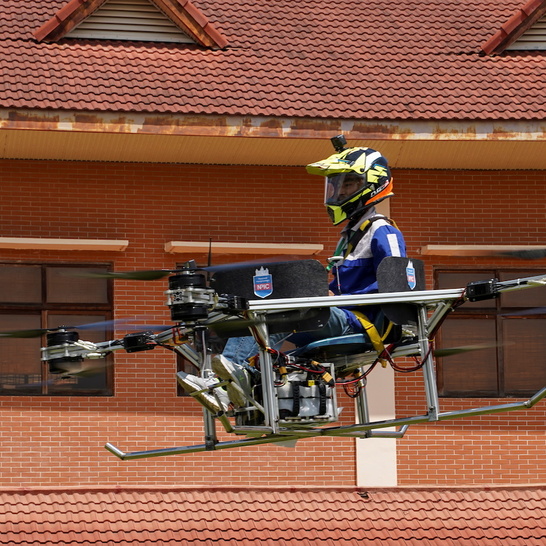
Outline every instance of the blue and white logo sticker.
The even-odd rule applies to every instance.
[[[406,274],[408,285],[410,289],[410,290],[414,290],[416,286],[416,276],[415,269],[411,260],[410,260],[407,265],[406,270]]]
[[[273,290],[273,285],[272,276],[267,268],[262,267],[255,270],[255,274],[253,277],[254,294],[260,298],[264,298],[272,294]]]

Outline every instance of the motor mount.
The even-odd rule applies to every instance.
[[[167,304],[171,311],[171,320],[178,322],[193,322],[208,318],[209,310],[214,307],[215,299],[215,291],[207,286],[206,276],[191,269],[187,269],[178,274],[169,277],[169,290],[166,291],[167,299]]]
[[[81,362],[83,362],[83,356],[68,356],[68,350],[65,356],[58,357],[47,360],[50,374],[64,374],[72,372],[81,367]],[[79,334],[75,331],[68,331],[63,328],[46,334],[47,347],[62,346],[68,347],[79,341]]]

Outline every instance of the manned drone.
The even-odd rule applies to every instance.
[[[81,340],[77,328],[62,327],[34,332],[0,332],[0,336],[28,337],[46,334],[47,345],[41,349],[41,360],[47,364],[50,373],[65,376],[77,375],[86,359],[101,359],[117,351],[136,353],[162,348],[174,351],[194,366],[200,379],[212,377],[211,338],[254,337],[258,351],[249,364],[253,378],[251,388],[244,390],[231,378],[217,379],[190,393],[198,401],[205,395],[218,403],[203,408],[203,444],[126,453],[108,442],[105,448],[120,459],[125,460],[237,448],[262,444],[288,444],[310,437],[402,438],[411,425],[531,408],[546,396],[546,385],[528,400],[445,412],[441,410],[436,380],[434,340],[443,322],[453,310],[466,303],[498,298],[502,293],[546,286],[546,274],[505,281],[494,279],[477,281],[456,289],[426,290],[423,261],[414,258],[390,256],[383,259],[377,269],[378,292],[358,295],[329,295],[328,269],[313,259],[275,261],[199,267],[192,260],[177,270],[95,273],[106,278],[145,281],[169,277],[166,301],[173,325],[132,332],[118,339],[96,342]],[[401,373],[422,373],[426,406],[421,414],[374,421],[368,405],[367,380],[374,369],[388,366]],[[272,348],[271,335],[319,330],[328,322],[333,306],[365,311],[369,307],[379,308],[388,321],[387,330],[322,339],[297,347]],[[373,169],[373,183],[360,192],[370,192],[365,199],[382,199],[392,194],[387,165],[379,157]],[[334,224],[340,223],[363,202],[350,197],[344,201],[330,201],[329,213]],[[346,172],[347,152],[339,136],[331,140],[340,155],[326,165],[335,176]],[[338,399],[345,395],[356,403],[356,423],[341,426]],[[506,253],[521,258],[546,258],[545,248]],[[220,403],[229,389],[237,391],[240,405]],[[219,441],[217,433],[218,426],[233,436],[233,440]],[[342,186],[327,184],[330,200]],[[338,255],[330,259],[335,269]],[[453,349],[458,352],[476,347]]]
[[[107,442],[106,449],[123,460],[219,450],[271,443],[284,443],[317,436],[368,438],[380,437],[402,438],[410,425],[530,408],[546,396],[546,386],[526,401],[441,412],[435,374],[433,340],[443,321],[453,309],[465,303],[494,298],[505,292],[527,289],[546,285],[546,274],[506,281],[490,280],[473,282],[459,289],[426,290],[424,286],[424,268],[421,260],[391,256],[382,261],[378,270],[379,292],[365,295],[328,296],[328,272],[317,260],[295,260],[200,269],[191,261],[179,270],[104,273],[109,277],[127,279],[155,279],[168,276],[167,302],[174,325],[162,327],[159,331],[132,332],[119,339],[97,342],[81,340],[77,331],[62,327],[48,332],[41,357],[53,374],[69,375],[77,372],[84,359],[97,359],[119,350],[135,353],[163,347],[179,353],[196,367],[201,375],[210,374],[211,358],[208,335],[215,333],[223,337],[253,335],[260,351],[252,361],[258,377],[250,393],[241,392],[246,402],[243,406],[214,413],[203,408],[204,443],[197,445],[126,452]],[[285,352],[270,349],[269,342],[270,333],[319,329],[325,323],[333,306],[364,307],[380,305],[393,327],[377,342],[358,334],[320,340]],[[371,420],[366,393],[367,376],[377,367],[391,365],[395,371],[423,373],[426,405],[422,414],[377,421]],[[356,401],[357,423],[339,426],[338,396],[340,392]],[[205,390],[214,397],[227,385],[221,380]],[[217,425],[234,436],[234,440],[218,441]]]

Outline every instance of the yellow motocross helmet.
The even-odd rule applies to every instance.
[[[386,158],[380,153],[370,148],[358,147],[344,149],[340,146],[337,153],[324,160],[307,165],[306,169],[309,174],[325,175],[325,204],[334,226],[354,216],[359,215],[373,205],[393,195],[393,181]]]

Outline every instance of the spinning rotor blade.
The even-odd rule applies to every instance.
[[[228,263],[200,268],[205,271],[213,273],[217,272],[221,272],[248,266],[265,264],[268,263],[274,263],[286,261],[291,261],[302,260],[301,256],[291,255],[283,255],[281,256],[267,257],[239,262]]]
[[[507,251],[499,253],[498,255],[501,256],[511,257],[528,260],[532,260],[541,259],[546,257],[546,248],[536,248],[532,249],[526,249]]]
[[[127,280],[140,280],[145,281],[161,279],[173,274],[191,271],[203,271],[211,273],[220,272],[256,264],[260,264],[301,259],[296,256],[279,256],[271,258],[263,258],[254,260],[224,264],[213,266],[199,266],[193,263],[185,267],[174,269],[144,270],[136,271],[104,272],[73,273],[76,275],[88,278],[97,278]]]
[[[432,352],[435,357],[447,357],[473,351],[495,348],[499,347],[499,343],[484,343],[472,345],[464,346],[442,349],[437,349]],[[513,345],[513,342],[505,342],[503,346]]]
[[[509,316],[522,316],[537,315],[546,314],[546,307],[536,307],[538,308],[525,309],[527,310],[520,311],[516,311],[509,313],[504,313],[499,316],[503,316],[501,317]]]
[[[46,334],[64,330],[101,330],[113,326],[122,326],[126,329],[141,331],[155,331],[167,329],[170,326],[160,325],[153,325],[133,324],[134,319],[113,319],[115,320],[102,321],[72,326],[61,326],[49,328],[22,330],[17,330],[0,332],[0,338],[36,338]]]
[[[68,369],[65,372],[57,374],[51,374],[49,379],[47,380],[30,383],[24,383],[13,385],[13,390],[24,390],[30,388],[49,386],[62,385],[63,380],[82,378],[88,378],[103,374],[106,369],[111,365],[109,364],[103,364],[101,365],[97,365],[83,369],[74,368],[74,372]],[[81,363],[74,363],[74,366],[81,365]]]
[[[80,275],[89,278],[115,279],[130,280],[144,280],[144,281],[161,279],[177,272],[184,271],[182,270],[144,270],[140,271],[115,272],[93,273],[87,273]]]
[[[477,345],[472,345],[441,349],[434,350],[433,354],[436,357],[446,357],[468,352],[490,348],[493,348],[497,346],[496,344],[481,344]]]
[[[58,327],[53,329],[38,329],[20,330],[0,332],[0,337],[9,338],[33,338],[40,337],[48,332],[52,332],[58,330]]]

